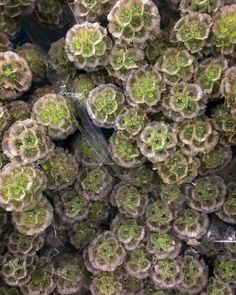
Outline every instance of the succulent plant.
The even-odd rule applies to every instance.
[[[107,221],[111,212],[110,212],[111,210],[110,205],[106,202],[96,201],[98,202],[91,202],[89,208],[88,216],[88,220],[96,225],[100,223],[103,223]]]
[[[87,0],[74,0],[73,6],[74,5],[73,9],[75,17],[78,22],[82,23],[85,21],[95,22],[96,21],[102,21],[106,19],[106,17],[112,6],[115,2],[114,0],[97,0],[93,1]]]
[[[121,216],[116,216],[113,220],[111,230],[117,238],[124,246],[126,250],[132,250],[136,248],[137,248],[140,243],[144,238],[145,234],[145,228],[138,220],[129,218],[125,218]]]
[[[13,162],[26,164],[30,164],[41,160],[54,150],[54,145],[50,139],[47,135],[44,128],[42,126],[38,125],[36,121],[29,119],[15,122],[4,134],[2,145],[2,149],[6,156]]]
[[[231,147],[220,145],[222,144],[218,144],[215,148],[208,153],[200,155],[201,166],[200,166],[199,170],[199,174],[202,175],[210,174],[218,172],[225,168],[228,165],[232,158],[232,152],[230,148]]]
[[[104,167],[97,167],[95,168],[83,171],[79,174],[75,187],[77,191],[81,193],[87,200],[102,201],[106,200],[106,198],[110,192],[111,192],[113,183],[113,179],[108,169]]]
[[[20,30],[20,26],[19,19],[17,18],[13,18],[9,16],[5,15],[7,14],[0,13],[0,25],[2,29],[2,33],[3,31],[10,39],[10,40],[15,38],[17,34]],[[1,11],[1,7],[0,9]]]
[[[183,154],[179,151],[178,151],[174,153],[171,156],[163,162],[161,163],[157,163],[155,166],[158,172],[164,183],[169,184],[178,184],[178,185],[183,183],[190,182],[197,176],[199,165],[200,167],[200,162],[198,158],[193,158],[189,156]]]
[[[120,242],[116,239],[112,233],[108,231],[105,231],[93,239],[88,248],[88,254],[89,260],[93,267],[101,271],[107,271],[111,272],[117,269],[117,267],[121,265],[124,261],[126,253],[123,247]]]
[[[112,128],[114,127],[117,116],[120,112],[124,103],[124,95],[120,88],[119,88],[113,84],[101,84],[93,89],[90,93],[88,97],[86,105],[88,113],[95,125],[100,126],[98,127]]]
[[[1,281],[1,284],[0,291],[2,295],[22,295],[22,292],[16,287],[12,287],[8,285]]]
[[[160,110],[160,105],[161,95],[165,89],[165,85],[159,72],[154,69],[150,67],[144,66],[130,73],[127,80],[125,85],[128,96],[128,103],[132,106],[136,106],[148,111],[156,110]]]
[[[56,283],[56,290],[57,290],[59,294],[75,294],[80,292],[85,284],[86,276],[85,268],[82,261],[80,257],[74,253],[64,253],[55,263],[55,275],[57,276]]]
[[[228,193],[228,195],[223,205],[219,211],[214,213],[219,217],[219,218],[228,223],[236,224],[236,189],[234,185],[233,183],[233,186],[228,185],[227,189]]]
[[[97,69],[97,67],[104,65],[107,59],[107,52],[111,49],[112,43],[110,39],[107,35],[107,30],[103,27],[97,23],[84,22],[83,24],[77,24],[72,27],[67,33],[65,40],[65,49],[68,59],[75,64],[76,68],[80,69],[84,69],[89,71],[93,71]]]
[[[126,275],[125,276],[124,274],[122,284],[123,282],[123,287],[124,293],[125,291],[127,295],[138,294],[142,294],[142,292],[144,288],[144,281],[140,279]]]
[[[161,162],[165,161],[168,157],[175,152],[176,148],[177,141],[176,132],[175,128],[167,123],[163,122],[156,122],[152,122],[147,124],[142,131],[138,137],[137,144],[142,154],[150,161],[154,163]]]
[[[49,262],[50,263],[45,264],[34,271],[30,278],[29,282],[20,288],[23,294],[27,295],[30,294],[34,295],[49,294],[53,294],[50,292],[53,292],[56,286],[55,278],[54,273],[54,269],[53,264]]]
[[[17,48],[17,54],[21,57],[25,59],[25,60],[28,64],[31,70],[32,74],[32,78],[33,82],[39,82],[45,79],[46,77],[46,70],[47,72],[46,65],[44,59],[42,55],[36,47],[30,43],[26,43],[21,46],[22,47]]]
[[[179,238],[184,240],[199,239],[205,235],[208,229],[209,225],[209,220],[207,215],[200,213],[189,208],[184,208],[178,212],[173,223],[173,229],[176,234]]]
[[[221,89],[223,96],[224,94],[225,102],[226,106],[227,106],[234,117],[235,119],[236,115],[236,84],[235,80],[236,76],[236,66],[234,66],[229,68],[228,68],[225,73],[224,78],[222,82],[222,89]],[[235,7],[236,9],[236,4]],[[235,14],[236,16],[236,11]]]
[[[183,262],[179,259],[174,259],[176,260],[170,259],[166,259],[164,260],[159,260],[154,263],[151,275],[151,277],[156,287],[165,289],[170,288],[174,288],[182,282],[184,274],[183,271]]]
[[[199,65],[195,74],[194,79],[195,77],[195,82],[200,85],[203,90],[204,93],[208,96],[211,101],[213,97],[214,98],[218,98],[220,94],[220,85],[226,69],[228,64],[226,59],[224,58],[208,58],[203,61],[203,62],[199,63]]]
[[[72,62],[68,60],[67,55],[65,51],[65,40],[66,39],[62,38],[52,43],[50,48],[48,52],[48,62],[50,66],[54,69],[58,75],[63,74],[67,74],[72,78],[76,75],[76,70],[73,63]]]
[[[43,96],[36,101],[33,106],[32,113],[32,117],[41,125],[48,129],[48,133],[51,138],[56,140],[60,140],[64,139],[73,133],[74,133],[77,127],[77,122],[74,116],[72,107],[70,101],[66,98],[60,95],[52,93],[51,94],[47,94]]]
[[[214,266],[214,275],[217,280],[222,283],[234,288],[236,285],[236,275],[235,277],[236,271],[236,263],[235,259],[232,259],[232,257],[222,256],[218,256],[215,261]]]
[[[180,5],[181,12],[185,14],[186,13],[192,12],[209,13],[214,13],[220,8],[222,0],[181,0]]]
[[[182,153],[189,156],[197,156],[198,154],[205,153],[209,152],[214,149],[217,144],[219,140],[219,136],[217,132],[213,127],[208,118],[204,119],[198,119],[179,122],[176,125],[177,132],[178,144]]]
[[[187,50],[175,48],[168,48],[163,53],[157,61],[155,65],[155,67],[163,73],[163,80],[169,85],[173,86],[177,84],[177,83],[181,81],[185,81],[186,82],[191,80],[195,69],[194,58]]]
[[[145,126],[148,120],[146,113],[141,109],[137,107],[123,107],[116,118],[115,124],[115,128],[119,131],[122,132],[122,135],[128,137],[128,138],[132,138],[136,137]]]
[[[191,13],[185,16],[184,16],[178,20],[174,27],[174,33],[175,31],[177,41],[183,43],[188,50],[192,53],[196,53],[200,51],[206,44],[206,42],[209,36],[210,31],[212,24],[212,20],[210,16],[208,14],[204,13]]]
[[[46,179],[43,173],[38,169],[31,166],[23,166],[19,164],[10,163],[3,167],[0,173],[0,203],[3,208],[7,211],[11,211],[20,212],[32,209],[35,207],[42,197],[42,192],[45,188],[46,183]]]
[[[212,277],[210,277],[208,283],[206,287],[202,292],[201,294],[204,295],[224,294],[225,295],[233,295],[233,290],[227,285],[223,284],[216,279]]]
[[[163,98],[162,105],[162,111],[164,116],[175,121],[181,121],[184,119],[192,119],[204,113],[206,105],[205,104],[205,98],[202,91],[200,86],[196,84],[189,84],[181,82],[171,88],[169,93]]]
[[[23,121],[30,118],[31,111],[31,107],[30,104],[22,100],[15,100],[17,101],[13,101],[7,104],[7,108],[10,116],[9,120],[11,125],[17,121]]]
[[[43,198],[40,203],[38,203],[35,208],[24,212],[16,212],[12,213],[12,222],[18,231],[22,234],[30,236],[38,235],[44,232],[47,227],[52,223],[53,217],[53,209],[51,205],[47,199]]]
[[[1,13],[13,18],[18,16],[21,15],[31,14],[34,9],[36,2],[36,0],[3,0],[5,1],[1,1],[0,5]]]
[[[73,228],[69,234],[70,238],[70,242],[75,248],[79,250],[85,248],[83,247],[87,246],[90,241],[95,237],[96,233],[96,232],[95,228],[86,222],[85,221],[81,221],[79,222],[74,224],[73,227]]]
[[[187,198],[188,204],[192,209],[208,214],[219,210],[222,206],[225,200],[227,189],[226,191],[226,186],[222,178],[218,176],[213,175],[211,176],[201,177],[195,180],[191,183],[186,185],[185,190],[185,194]]]
[[[148,278],[152,263],[152,257],[150,253],[148,253],[144,246],[140,245],[139,247],[127,252],[127,256],[125,261],[124,263],[124,267],[128,274],[129,275],[136,278],[141,279]]]
[[[212,20],[213,24],[212,30],[213,40],[213,44],[216,48],[219,51],[224,54],[232,54],[235,48],[236,40],[235,34],[236,16],[236,6],[234,1],[234,5],[222,6],[219,11],[215,13]]]
[[[5,32],[1,32],[3,33],[0,33],[0,51],[5,51],[9,50],[10,46],[10,41],[8,36]]]
[[[114,77],[124,82],[126,81],[130,74],[134,69],[137,69],[144,64],[145,53],[142,49],[128,45],[121,43],[123,44],[115,44],[112,48],[110,53],[108,57],[108,64],[106,67],[109,73]]]
[[[32,79],[32,73],[30,68],[26,60],[21,57],[17,54],[11,51],[0,52],[0,94],[1,100],[6,101],[10,101],[20,97],[24,93],[31,87]]]
[[[74,156],[67,151],[61,148],[57,147],[54,152],[49,155],[41,164],[40,166],[42,170],[47,178],[48,183],[47,188],[56,191],[60,191],[68,187],[73,184],[76,178],[78,169],[78,164]]]
[[[27,256],[17,257],[12,254],[8,252],[2,257],[1,266],[1,277],[3,278],[4,282],[10,286],[22,286],[25,284],[30,280],[32,272],[33,272],[36,266],[36,264],[35,266],[37,260],[35,256]]]
[[[118,165],[124,168],[135,168],[140,166],[144,163],[145,159],[144,158],[141,154],[137,146],[136,141],[126,138],[119,133],[114,132],[112,136],[109,141],[109,147],[110,155],[114,162]]]
[[[140,44],[144,44],[147,40],[152,39],[158,35],[160,30],[160,18],[158,9],[156,5],[150,0],[118,0],[113,7],[108,15],[107,19],[109,20],[108,28],[113,37],[121,41],[129,43]]]
[[[92,295],[122,295],[123,288],[121,280],[115,273],[107,272],[101,272],[94,276],[93,276],[89,289],[90,290]]]
[[[173,259],[177,257],[180,254],[182,247],[181,241],[177,239],[174,234],[170,232],[165,232],[167,233],[152,233],[148,236],[147,243],[146,247],[148,252],[153,255],[158,259]]]
[[[111,202],[118,208],[119,212],[127,217],[136,218],[137,218],[143,215],[145,211],[145,207],[147,206],[148,202],[148,197],[146,193],[131,185],[123,182],[121,182],[115,186],[112,192],[111,198]]]
[[[156,192],[157,196],[161,199],[161,201],[172,209],[176,209],[182,206],[182,205],[185,200],[185,198],[180,186],[175,184],[161,184],[161,185],[157,187]]]
[[[199,260],[193,256],[191,255],[185,255],[182,260],[184,264],[183,273],[184,273],[184,277],[182,283],[181,283],[176,287],[180,290],[188,293],[189,294],[197,294],[202,291],[203,288],[207,285],[208,279],[208,268],[203,259]]]

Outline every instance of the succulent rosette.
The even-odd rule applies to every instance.
[[[52,223],[53,219],[53,209],[51,205],[47,199],[43,198],[40,203],[38,203],[35,208],[24,212],[16,212],[12,213],[12,222],[18,231],[22,234],[24,234],[30,236],[38,235],[44,232],[48,226]]]
[[[107,35],[107,30],[103,27],[97,23],[84,22],[83,24],[77,24],[72,27],[67,33],[65,40],[65,49],[68,59],[75,64],[76,68],[80,69],[84,69],[90,71],[94,71],[100,66],[104,65],[107,59],[107,54],[112,46],[112,42]]]
[[[236,84],[235,80],[236,76],[236,66],[235,66],[228,68],[225,73],[224,78],[222,82],[222,86],[221,90],[223,95],[224,95],[225,101],[226,106],[227,106],[234,117],[236,117]]]
[[[167,123],[163,122],[151,122],[146,125],[140,134],[137,140],[137,144],[142,154],[150,161],[154,163],[158,162],[162,162],[166,160],[176,149],[177,140],[175,128]]]
[[[177,184],[179,185],[183,183],[190,182],[197,176],[200,163],[199,159],[194,157],[194,158],[191,157],[183,154],[179,151],[173,153],[170,157],[163,162],[159,163],[156,164],[155,167],[157,170],[164,183],[169,184]]]
[[[90,223],[97,225],[97,224],[107,222],[111,213],[111,206],[107,202],[95,201],[96,202],[91,202],[89,207],[88,218],[86,218],[92,222]]]
[[[198,119],[179,122],[176,125],[177,132],[178,144],[182,153],[191,156],[197,156],[198,154],[205,153],[212,151],[218,143],[219,139],[219,136],[217,132],[213,127],[209,120],[205,119],[207,120],[202,119]]]
[[[2,147],[3,151],[8,158],[13,162],[26,164],[30,164],[35,162],[40,161],[45,158],[48,154],[54,150],[54,145],[50,139],[47,135],[45,129],[41,126],[35,121],[28,118],[27,120],[15,122],[4,134],[2,143]]]
[[[74,224],[72,229],[69,233],[70,242],[75,248],[79,250],[85,248],[94,237],[95,237],[96,233],[96,228],[84,221],[80,221],[80,222]]]
[[[93,240],[89,245],[88,250],[88,254],[89,260],[93,267],[101,271],[107,271],[112,272],[116,270],[124,261],[126,254],[126,253],[123,247],[120,242],[116,239],[112,233],[108,231],[106,231],[99,235],[95,238]]]
[[[64,139],[73,133],[74,133],[77,127],[77,122],[74,115],[71,103],[68,99],[60,95],[55,94],[51,93],[52,94],[47,94],[38,99],[34,104],[32,110],[32,117],[41,125],[48,128],[48,133],[51,138],[56,140],[60,140]]]
[[[14,39],[19,32],[21,27],[18,18],[13,18],[2,13],[0,13],[0,25],[2,29],[2,33],[3,32],[8,36],[10,40]],[[0,10],[1,12],[1,7]]]
[[[209,36],[212,24],[212,20],[210,16],[208,14],[204,13],[191,13],[185,16],[184,16],[178,20],[174,27],[174,33],[175,31],[177,41],[184,44],[187,49],[192,53],[196,53],[200,51],[206,44],[207,40]]]
[[[185,14],[188,13],[189,13],[189,11],[193,12],[208,13],[215,13],[220,7],[222,3],[222,0],[181,0],[180,5],[181,12]]]
[[[213,23],[212,31],[213,39],[213,44],[216,48],[219,51],[224,54],[231,54],[234,52],[236,41],[235,31],[236,21],[236,7],[235,3],[233,2],[234,4],[230,5],[222,6],[218,12],[214,14],[212,21]]]
[[[185,200],[185,197],[183,192],[182,191],[180,186],[175,184],[160,184],[162,185],[158,186],[155,192],[158,197],[160,198],[162,202],[174,210],[177,209],[182,206]]]
[[[120,112],[124,103],[125,99],[124,95],[120,88],[119,88],[113,84],[101,84],[93,89],[90,93],[88,97],[86,105],[88,113],[92,120],[93,120],[94,124],[101,127],[110,128],[114,127],[116,118]]]
[[[0,3],[0,9],[2,13],[13,18],[16,17],[20,15],[31,14],[34,9],[36,2],[36,0],[2,0]]]
[[[2,281],[1,280],[1,284],[0,291],[2,295],[22,295],[22,292],[16,287],[12,287],[6,284]]]
[[[169,85],[173,86],[177,84],[177,83],[181,81],[185,81],[186,82],[191,80],[193,76],[195,68],[194,57],[187,50],[175,48],[168,48],[163,53],[157,61],[155,65],[155,69],[156,68],[163,73],[163,78],[165,82]]]
[[[20,164],[16,164],[10,163],[3,167],[0,173],[0,203],[3,208],[7,211],[11,211],[20,212],[32,209],[35,207],[42,197],[42,192],[45,188],[46,183],[46,179],[43,173],[38,169],[31,166],[23,166]]]
[[[30,68],[26,60],[21,57],[17,54],[11,51],[7,51],[3,52],[0,52],[0,96],[1,100],[6,101],[10,101],[20,97],[24,93],[31,87],[32,79],[32,73]]]
[[[184,208],[178,212],[176,217],[173,223],[173,229],[176,234],[179,238],[184,240],[199,239],[205,235],[208,229],[209,225],[209,219],[207,215],[200,213],[189,208]]]
[[[145,43],[147,40],[152,39],[159,34],[160,26],[160,17],[158,9],[156,5],[150,0],[118,0],[113,7],[107,17],[109,22],[108,28],[113,37],[117,39],[128,43],[141,44]]]
[[[171,88],[168,94],[163,98],[162,105],[162,111],[164,116],[175,121],[181,121],[185,119],[191,119],[201,115],[204,113],[206,107],[206,103],[204,94],[200,86],[196,84],[189,84],[181,82]]]
[[[220,293],[226,295],[233,295],[233,291],[228,285],[224,284],[216,279],[212,277],[210,277],[207,286],[205,288],[202,292],[201,294],[204,295],[212,295],[218,293]]]
[[[118,208],[119,212],[127,217],[134,218],[138,218],[143,215],[145,211],[145,207],[147,206],[148,202],[148,195],[143,191],[129,184],[124,183],[126,182],[122,182],[118,184],[114,187],[114,188],[111,195],[111,202]]]
[[[218,281],[231,287],[235,288],[236,284],[236,275],[235,277],[236,271],[236,260],[231,257],[225,256],[218,256],[215,261],[214,266],[214,275]]]
[[[11,125],[17,121],[23,121],[30,118],[31,110],[31,105],[28,103],[22,100],[18,100],[8,103],[7,108],[10,116],[9,120],[11,124]],[[5,117],[6,119],[6,114]]]

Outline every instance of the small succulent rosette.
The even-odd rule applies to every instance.
[[[87,219],[94,225],[97,226],[98,224],[102,224],[106,223],[109,219],[112,212],[110,204],[106,202],[96,201],[92,201],[94,202],[90,202],[89,210]]]
[[[121,111],[125,101],[125,97],[120,88],[119,88],[113,84],[101,84],[95,88],[90,92],[86,103],[86,107],[89,115],[92,120],[93,120],[94,124],[100,127],[111,128],[115,127],[115,122],[117,117]]]
[[[210,277],[207,285],[204,290],[203,290],[201,294],[204,295],[208,295],[213,294],[219,292],[223,294],[229,295],[233,295],[233,289],[229,287],[229,286],[225,284],[220,281],[219,281],[213,277]]]
[[[154,192],[156,196],[160,198],[162,202],[172,209],[173,210],[178,210],[178,208],[182,207],[183,204],[185,200],[185,198],[184,194],[180,185],[174,184],[162,184],[158,186],[157,187]]]
[[[17,54],[11,51],[0,52],[0,94],[1,100],[6,101],[10,101],[18,98],[24,93],[31,87],[32,79],[32,73],[30,68],[26,60],[21,57]]]
[[[69,232],[70,243],[78,250],[84,249],[91,241],[92,240],[95,238],[97,232],[96,227],[85,221],[81,221],[74,224],[72,229]]]
[[[236,275],[235,277],[236,269],[236,260],[231,257],[226,255],[222,255],[217,257],[214,264],[214,268],[213,272],[216,279],[223,284],[225,284],[230,287],[235,288],[236,284]]]
[[[213,0],[215,1],[209,0],[181,0],[180,3],[180,7],[181,13],[186,14],[190,13],[188,12],[193,12],[204,13],[213,14],[217,11],[219,10],[223,1],[221,0]]]
[[[1,13],[2,13],[10,17],[14,18],[22,15],[26,15],[32,13],[33,9],[34,10],[36,2],[36,0],[17,0],[13,2],[11,1],[13,0],[3,0],[5,1],[1,1],[0,5]]]
[[[21,26],[19,21],[17,18],[13,18],[4,14],[0,14],[0,25],[2,29],[2,32],[5,32],[9,39],[12,40],[14,39],[21,29]]]
[[[112,46],[112,42],[107,34],[107,30],[98,23],[85,22],[82,24],[77,24],[72,27],[67,33],[65,40],[65,49],[68,59],[75,64],[76,68],[85,70],[90,71],[96,71],[99,66],[103,66],[107,61],[107,54],[110,50]]]
[[[11,124],[11,125],[17,121],[23,121],[30,118],[31,112],[31,104],[22,100],[17,100],[9,103],[8,102],[7,108],[10,116],[9,120]],[[6,118],[6,115],[5,116]]]
[[[132,43],[138,45],[143,45],[147,40],[152,39],[160,33],[160,18],[159,11],[156,5],[150,0],[118,0],[113,7],[109,13],[107,17],[108,21],[108,28],[113,37],[117,39],[121,42]]]

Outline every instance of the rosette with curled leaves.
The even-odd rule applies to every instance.
[[[7,235],[7,247],[10,252],[14,255],[18,257],[21,257],[25,255],[34,256],[38,250],[39,251],[44,245],[44,237],[39,235],[40,236],[27,236],[18,232],[19,231],[14,230]]]
[[[150,161],[154,163],[158,162],[162,162],[166,160],[176,149],[177,140],[176,133],[176,129],[168,123],[162,122],[152,122],[147,124],[142,131],[139,136],[137,140],[137,144],[142,154]]]
[[[78,69],[83,69],[88,71],[92,71],[97,70],[98,66],[103,66],[107,60],[107,54],[112,46],[112,42],[107,35],[107,30],[103,27],[97,23],[84,22],[83,24],[77,24],[72,27],[67,33],[65,40],[65,49],[68,59],[75,64]]]
[[[12,213],[12,222],[18,231],[22,234],[24,234],[30,236],[38,235],[44,232],[48,226],[52,223],[53,219],[53,209],[51,205],[47,199],[43,198],[34,208],[34,209],[23,212],[16,212]]]
[[[76,20],[80,23],[83,23],[84,21],[88,21],[92,22],[105,20],[112,6],[115,2],[115,0],[97,0],[93,1],[89,0],[74,0],[73,9]]]
[[[96,168],[85,170],[80,172],[78,176],[77,181],[75,185],[75,189],[84,196],[87,200],[102,201],[106,200],[106,198],[111,191],[112,190],[113,182],[113,178],[109,170],[105,167],[96,167]]]
[[[185,16],[184,16],[178,20],[174,27],[174,32],[176,36],[177,41],[184,44],[187,49],[192,53],[196,53],[202,50],[202,49],[206,44],[207,40],[209,36],[212,24],[212,20],[210,16],[208,14],[202,13],[191,13]]]
[[[231,257],[226,255],[222,255],[217,257],[214,263],[214,268],[213,272],[216,279],[220,282],[229,286],[230,287],[235,288],[236,284],[236,275],[235,277],[236,271],[236,260]]]
[[[222,0],[181,0],[180,5],[180,9],[182,13],[186,14],[190,12],[209,13],[215,13],[220,7],[222,3]]]
[[[10,163],[3,167],[0,173],[0,205],[7,211],[11,211],[20,212],[28,210],[33,209],[42,198],[42,192],[46,187],[46,179],[42,171],[32,166],[26,166],[19,164]]]
[[[20,97],[24,93],[31,87],[32,79],[32,73],[29,66],[25,60],[17,54],[11,51],[7,51],[3,52],[0,52],[0,99],[4,101],[10,101]]]
[[[123,136],[120,133],[114,132],[110,139],[109,140],[109,149],[111,157],[115,163],[124,168],[135,168],[140,166],[144,163],[145,159],[141,154],[139,148],[138,150],[137,144],[135,140],[132,140]]]
[[[176,238],[173,233],[169,232],[165,233],[150,233],[147,237],[147,243],[146,247],[148,252],[152,254],[158,259],[173,259],[177,257],[180,253],[182,248],[182,244],[179,239]]]
[[[208,271],[209,273],[208,267],[203,259],[200,260],[192,255],[184,255],[182,260],[184,264],[183,271],[184,277],[182,281],[176,288],[183,292],[187,292],[187,294],[197,294],[202,291],[203,288],[207,285],[208,279]]]
[[[95,125],[100,126],[98,127],[112,128],[114,127],[116,118],[120,112],[123,106],[125,99],[124,95],[120,88],[119,88],[113,84],[101,84],[93,89],[89,94],[86,104],[87,110],[89,115],[93,121]]]
[[[121,215],[117,215],[112,221],[111,230],[113,233],[117,238],[124,246],[126,250],[132,250],[138,247],[138,246],[144,238],[145,234],[145,226],[140,222],[137,219],[125,218]]]
[[[56,140],[60,140],[64,139],[73,133],[74,133],[77,127],[77,122],[73,113],[71,102],[66,98],[58,94],[51,93],[45,95],[38,99],[36,101],[33,105],[32,112],[32,117],[41,125],[48,129],[48,133],[51,138]]]
[[[10,117],[10,119],[9,120],[11,125],[17,121],[23,121],[30,118],[31,108],[31,107],[30,103],[28,103],[22,100],[17,100],[9,103],[8,103],[7,107]]]
[[[161,96],[165,88],[165,84],[163,81],[162,77],[158,71],[148,66],[144,66],[140,68],[131,72],[125,84],[125,87],[128,94],[127,100],[130,105],[135,107],[136,106],[145,109],[148,111],[156,110],[156,111],[160,109],[160,104]]]
[[[204,295],[211,295],[219,293],[220,294],[229,295],[233,295],[233,289],[232,289],[227,285],[223,283],[212,277],[210,277],[207,285],[204,290],[203,290],[201,294]]]
[[[183,208],[178,212],[176,217],[173,223],[173,229],[177,236],[179,238],[187,241],[193,239],[199,239],[205,235],[208,229],[209,225],[209,220],[207,215],[200,213],[189,208]]]
[[[97,232],[95,226],[94,226],[89,223],[85,221],[81,221],[74,224],[72,230],[70,231],[69,232],[70,243],[78,250],[80,250],[86,247],[89,243],[96,235]]]
[[[144,214],[146,206],[147,206],[148,202],[148,196],[145,191],[140,190],[132,185],[122,182],[118,184],[114,187],[114,188],[111,195],[111,203],[118,208],[119,212],[127,217],[136,218],[138,218]]]
[[[30,280],[32,272],[33,272],[36,266],[37,260],[37,256],[25,256],[17,257],[12,254],[13,253],[8,252],[2,257],[1,266],[1,277],[3,278],[4,282],[10,286],[22,286],[24,285]]]
[[[162,184],[156,188],[155,193],[161,200],[163,202],[169,207],[174,210],[177,209],[182,206],[185,200],[185,197],[182,191],[181,186],[174,184]]]
[[[197,176],[199,167],[200,166],[200,162],[198,158],[193,158],[189,156],[183,154],[179,151],[178,151],[174,153],[168,158],[163,162],[159,163],[156,163],[154,168],[156,168],[158,172],[164,183],[169,184],[178,184],[178,185],[183,183],[190,182]]]
[[[235,32],[236,20],[236,6],[235,1],[233,5],[222,6],[218,12],[214,14],[212,21],[213,21],[212,34],[213,35],[212,42],[215,48],[219,51],[224,54],[233,54],[234,50],[235,50],[236,38]]]
[[[181,81],[189,81],[191,80],[194,73],[195,66],[194,61],[194,56],[190,55],[190,54],[187,50],[175,48],[169,48],[165,51],[164,51],[162,56],[158,59],[156,65],[155,63],[155,67],[163,73],[163,78],[165,82],[169,85],[174,85]]]
[[[226,186],[222,178],[213,174],[212,176],[201,177],[186,185],[185,190],[185,195],[187,199],[189,205],[192,209],[208,214],[219,210],[222,206],[225,200],[227,189],[226,191]]]
[[[54,150],[54,144],[47,135],[45,129],[41,126],[35,121],[28,118],[27,120],[15,122],[4,134],[2,145],[2,149],[8,158],[13,162],[26,164],[30,164],[43,159],[51,152]]]
[[[219,140],[219,135],[215,129],[212,126],[209,120],[199,119],[194,119],[196,120],[191,120],[179,122],[176,125],[177,132],[178,144],[182,153],[191,156],[197,156],[198,154],[205,153],[209,152],[214,149],[217,144]]]
[[[17,33],[20,31],[21,27],[18,18],[12,18],[9,16],[0,13],[0,25],[2,29],[2,32],[6,33],[6,34],[9,38],[11,40],[15,38]]]
[[[195,73],[194,78],[195,82],[200,85],[203,91],[208,97],[211,100],[215,98],[218,98],[220,94],[220,86],[222,79],[223,79],[225,70],[227,69],[228,63],[226,59],[221,57],[211,57],[204,60],[200,63],[199,64]]]
[[[109,73],[114,77],[124,82],[126,81],[130,73],[135,69],[137,69],[144,64],[145,53],[142,49],[135,47],[129,46],[125,44],[115,44],[112,48],[112,49],[108,57],[108,64],[106,67]]]
[[[165,289],[170,288],[176,288],[183,280],[184,275],[183,270],[184,266],[183,262],[179,259],[166,259],[164,260],[159,260],[154,263],[151,273],[151,277],[154,284],[157,288],[161,288]]]
[[[11,17],[13,18],[18,16],[20,15],[31,14],[34,9],[36,2],[36,0],[1,0],[0,3],[0,9],[1,13]]]
[[[186,119],[191,119],[203,114],[206,107],[206,103],[204,95],[202,90],[200,86],[196,84],[189,84],[181,82],[171,88],[168,94],[163,98],[162,103],[162,111],[164,115],[168,118],[178,122]]]
[[[47,188],[53,191],[60,191],[68,187],[73,184],[76,179],[77,174],[78,170],[78,164],[74,156],[67,151],[61,148],[57,147],[54,153],[49,154],[47,158],[41,162],[40,167],[44,173],[47,179]]]
[[[173,214],[170,208],[160,201],[150,203],[146,208],[145,213],[145,223],[147,227],[151,232],[155,232],[164,233],[170,230],[171,228],[171,224],[173,220]]]
[[[145,44],[146,40],[152,39],[160,33],[160,17],[158,9],[156,5],[150,0],[118,0],[111,10],[107,17],[109,22],[108,25],[109,32],[117,39],[128,43],[139,44]]]
[[[223,95],[225,99],[225,103],[228,108],[234,117],[236,117],[236,66],[233,66],[226,70],[223,81],[222,82],[222,88],[221,90]]]
[[[105,231],[93,239],[93,241],[89,244],[88,249],[88,255],[89,261],[94,268],[101,271],[107,271],[112,272],[116,270],[124,261],[126,254],[125,250],[121,244],[114,236],[110,231]]]

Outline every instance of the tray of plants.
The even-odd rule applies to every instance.
[[[0,0],[0,136],[0,295],[55,295],[59,294],[90,295],[189,295],[234,295],[236,291],[236,34],[236,0],[73,0]]]

